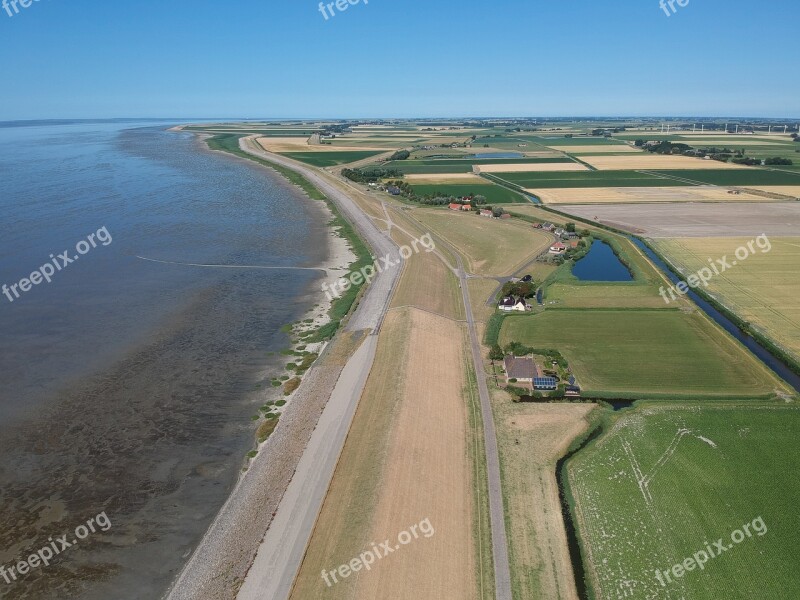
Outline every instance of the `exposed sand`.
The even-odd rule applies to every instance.
[[[551,148],[561,152],[577,154],[586,153],[641,153],[643,150],[624,144],[618,145],[611,145],[559,146],[548,146]]]
[[[672,187],[570,188],[538,189],[526,189],[526,191],[538,197],[546,204],[645,203],[672,202],[747,202],[770,201],[766,198],[743,192],[737,195],[728,193],[728,189],[714,186],[688,186],[684,187]]]
[[[501,164],[483,164],[474,166],[477,172],[494,173],[535,172],[577,171],[588,171],[586,166],[576,162],[566,162],[564,163],[523,163]]]
[[[682,156],[661,155],[653,154],[640,154],[636,156],[603,156],[583,157],[582,160],[599,170],[661,169],[743,169],[750,168],[730,163],[723,163],[719,161]]]

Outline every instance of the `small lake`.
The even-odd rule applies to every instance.
[[[574,266],[572,272],[575,277],[582,281],[600,281],[621,282],[632,281],[633,277],[630,271],[619,259],[608,244],[599,240],[595,240],[586,256],[577,262]]]
[[[474,157],[478,159],[508,159],[523,158],[525,154],[517,152],[496,152],[494,153],[480,153],[474,154]]]

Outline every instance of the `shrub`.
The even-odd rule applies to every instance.
[[[301,380],[298,376],[294,378],[289,380],[285,382],[283,387],[284,391],[284,395],[289,395],[295,391],[299,387]]]

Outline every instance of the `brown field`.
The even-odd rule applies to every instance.
[[[743,319],[749,322],[764,334],[775,341],[797,360],[800,360],[800,258],[800,237],[770,237],[771,248],[768,253],[756,246],[756,252],[711,280],[707,290]],[[695,272],[706,265],[707,259],[728,256],[733,257],[736,249],[746,245],[752,238],[717,238],[692,238],[660,240],[656,246],[673,262],[688,272]]]
[[[413,309],[400,309],[400,318],[408,320],[410,330],[401,396],[388,444],[384,475],[376,499],[376,511],[368,536],[370,540],[397,539],[397,534],[424,519],[429,519],[435,530],[434,536],[417,540],[377,563],[371,572],[361,574],[354,584],[353,597],[369,599],[383,597],[412,598],[420,600],[447,598],[471,599],[478,597],[473,522],[474,515],[472,469],[467,453],[468,433],[468,414],[463,391],[466,385],[463,350],[466,345],[463,327],[450,320]]]
[[[485,535],[478,535],[477,511],[483,501],[476,482],[471,451],[476,439],[469,418],[465,325],[457,321],[464,314],[457,282],[435,253],[420,252],[408,260],[379,337],[377,356],[292,594],[292,600],[312,598],[346,600],[386,597],[433,599],[448,597],[475,599],[491,597],[491,575],[487,562]],[[370,571],[362,570],[329,588],[320,577],[321,569],[333,570],[387,539],[395,546],[398,534],[428,518],[436,533],[430,538],[420,537],[374,564]],[[419,233],[403,214],[389,210],[395,225],[391,236],[399,243],[407,243],[409,237],[399,227],[418,237]]]
[[[416,209],[413,213],[414,217],[461,252],[465,259],[465,267],[471,274],[496,276],[511,275],[548,248],[552,241],[553,237],[524,223],[482,218],[474,215],[438,209]]]
[[[474,316],[476,322],[485,322],[497,311],[493,302],[487,305],[487,301],[500,284],[495,279],[487,278],[470,278],[468,281],[469,294]],[[481,334],[478,339],[483,339]]]
[[[463,306],[457,278],[434,253],[426,253],[424,250],[407,261],[401,282],[390,304],[392,308],[411,306],[453,319],[464,320]],[[408,237],[401,233],[397,241],[402,244],[408,243]]]
[[[500,164],[483,164],[474,166],[477,172],[494,173],[533,172],[572,171],[585,171],[589,170],[586,166],[576,162],[568,163],[522,163]]]
[[[268,151],[277,153],[294,152],[339,152],[351,150],[387,151],[392,149],[385,147],[351,146],[342,146],[317,144],[313,145],[307,143],[307,139],[295,137],[284,138],[276,137],[260,137],[256,140],[263,149]]]
[[[590,404],[536,404],[512,403],[504,392],[495,389],[493,400],[503,469],[504,492],[512,562],[511,567],[514,598],[520,600],[578,600],[566,538],[555,472],[557,460],[563,456],[571,442],[588,429],[587,415],[596,407]]]
[[[446,183],[465,184],[473,183],[481,185],[486,185],[488,181],[472,173],[447,173],[445,174],[406,174],[404,179],[412,184],[442,184]]]
[[[767,198],[743,192],[737,195],[727,193],[728,189],[715,186],[682,186],[680,187],[667,187],[577,188],[527,189],[526,191],[538,197],[546,204],[592,204],[615,203],[648,203],[671,202],[753,202],[768,201]]]
[[[595,205],[560,205],[559,211],[591,220],[598,219],[600,223],[638,232],[650,238],[755,236],[765,233],[771,236],[795,236],[800,230],[800,202],[774,202],[744,203],[727,204],[699,203],[669,203],[649,205],[621,204]]]
[[[607,145],[597,144],[599,145],[573,146],[548,146],[551,148],[565,153],[576,154],[586,153],[590,154],[609,153],[640,153],[643,151],[638,148],[624,144],[613,145],[609,144]]]
[[[688,134],[681,134],[680,137],[685,138],[696,138],[702,142],[727,143],[733,145],[749,144],[751,140],[768,140],[772,142],[792,142],[790,135],[779,134],[735,135],[737,134],[722,135],[718,132],[706,132],[701,134],[700,131]]]
[[[780,139],[774,138],[767,138],[772,141],[766,141],[763,139],[754,139],[755,136],[739,136],[735,139],[727,138],[716,138],[712,139],[703,137],[681,136],[686,144],[709,144],[721,146],[727,145],[730,146],[738,146],[742,145],[751,146],[760,146],[779,145],[793,141],[789,138]]]
[[[767,192],[781,194],[795,197],[800,198],[800,186],[748,186],[748,188]]]
[[[747,169],[748,167],[712,160],[681,156],[666,156],[642,153],[635,156],[601,156],[583,157],[582,160],[599,170],[665,169]]]

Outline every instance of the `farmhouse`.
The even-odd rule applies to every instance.
[[[389,185],[387,189],[388,193],[392,195],[396,196],[401,194],[401,190],[397,186]]]
[[[499,309],[506,312],[526,312],[530,307],[524,298],[505,297],[501,301],[498,306]]]
[[[451,210],[460,211],[462,205],[455,203],[450,203],[449,205],[449,209]]]
[[[508,382],[513,379],[518,383],[522,383],[533,384],[534,380],[539,377],[539,370],[532,358],[521,358],[509,355],[504,358],[504,368]]]
[[[479,216],[491,218],[493,217],[493,215],[492,211],[484,209],[479,210]]]
[[[464,204],[462,205],[460,210],[465,211],[470,211],[472,207],[471,208],[471,204]]]
[[[546,222],[541,226],[543,230],[550,232],[554,230],[555,226],[552,224],[548,222]]]
[[[566,245],[560,242],[557,242],[551,246],[548,253],[555,255],[561,255],[566,251],[567,247]]]
[[[512,214],[506,213],[505,212],[501,214],[499,218],[502,219],[510,219]]]

